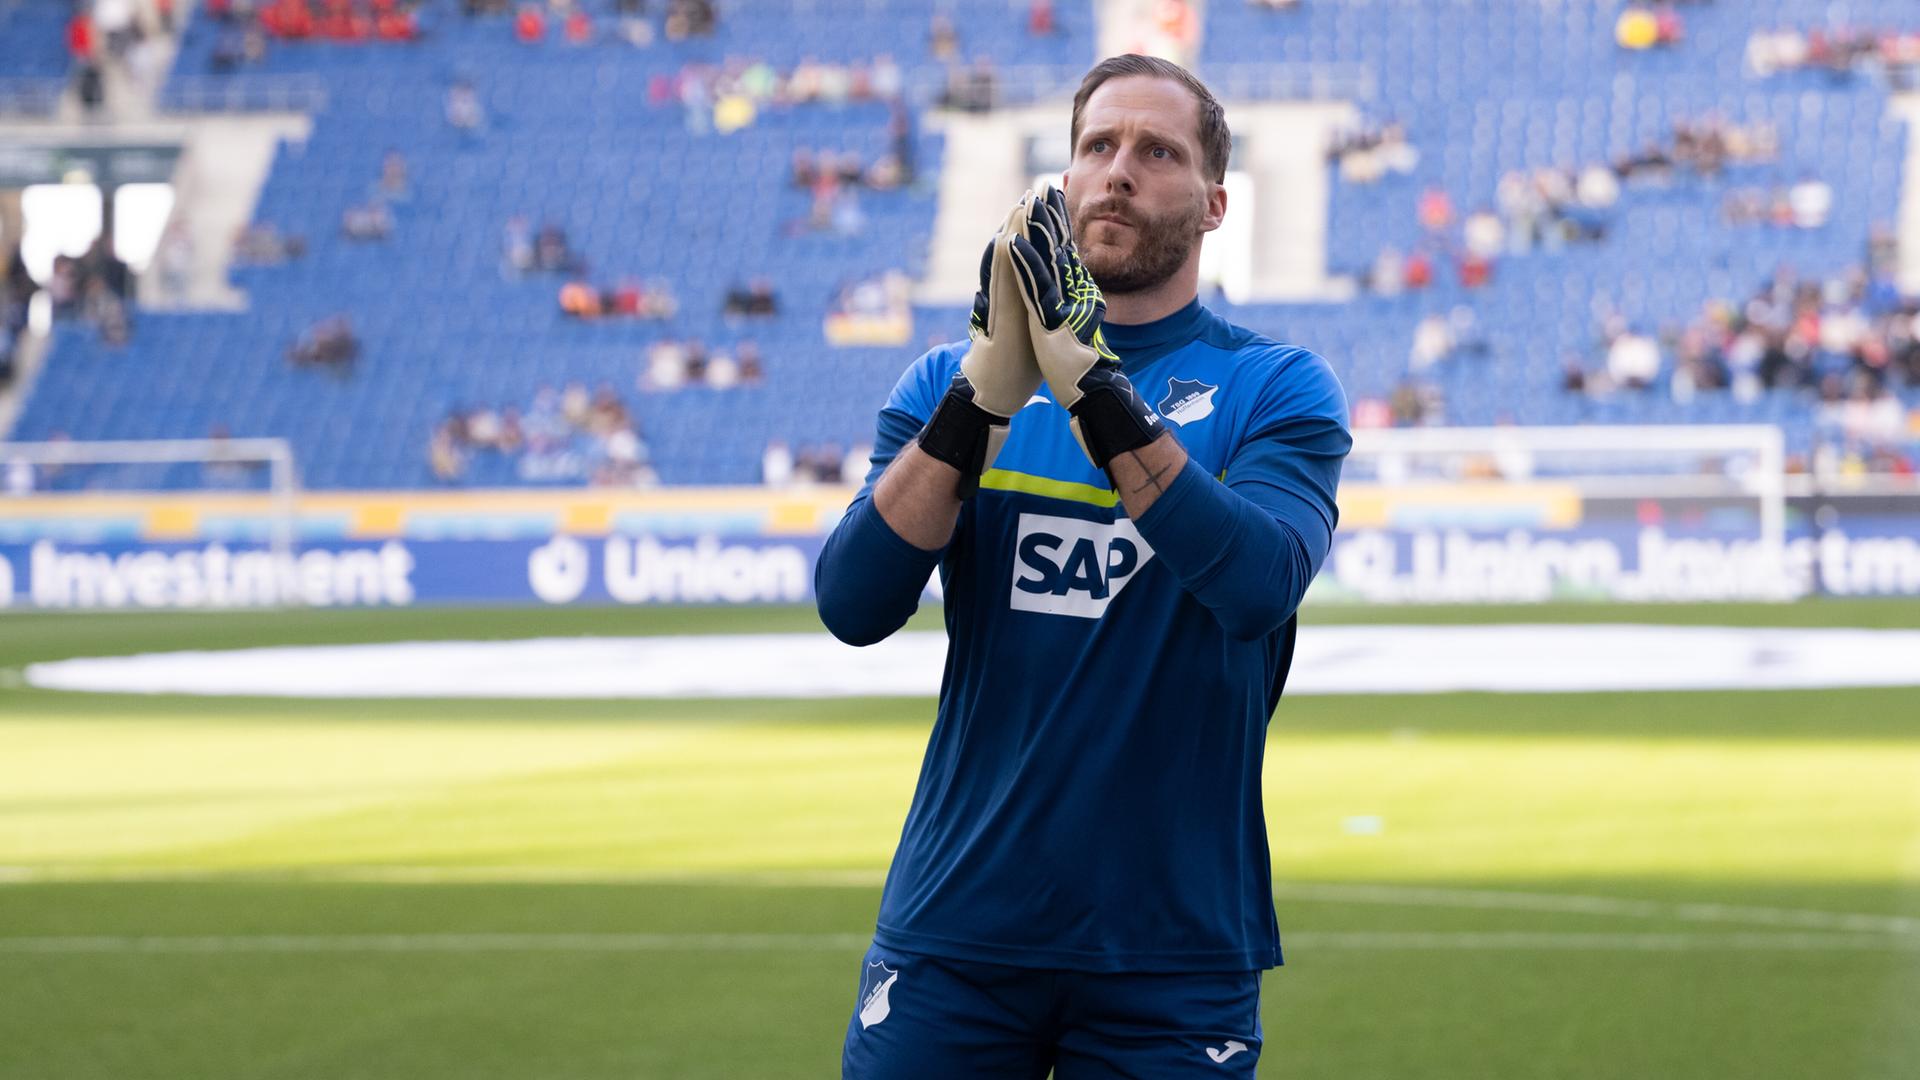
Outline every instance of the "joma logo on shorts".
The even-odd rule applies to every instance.
[[[1096,618],[1101,617],[1111,600],[1154,555],[1130,520],[1122,519],[1107,523],[1046,515],[1020,514],[1009,606],[1016,610]]]

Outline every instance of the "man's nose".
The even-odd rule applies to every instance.
[[[1116,154],[1106,177],[1108,190],[1130,196],[1135,195],[1135,184],[1131,174],[1131,165],[1126,155]]]

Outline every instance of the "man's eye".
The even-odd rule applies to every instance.
[[[1151,152],[1155,157],[1163,159],[1171,158],[1171,153],[1166,147],[1155,147]]]
[[[1109,144],[1105,139],[1096,139],[1091,142],[1089,148],[1092,152],[1099,153],[1104,153]]]

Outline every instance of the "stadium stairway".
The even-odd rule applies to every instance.
[[[1920,183],[1909,183],[1904,186],[1898,209],[1898,226],[1901,282],[1903,290],[1920,294]],[[1920,131],[1920,93],[1895,96],[1890,103],[1890,110],[1905,122],[1908,133],[1904,174],[1908,177],[1920,177],[1920,137],[1915,137],[1916,131]]]

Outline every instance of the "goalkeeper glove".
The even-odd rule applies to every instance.
[[[982,256],[979,285],[970,320],[971,345],[948,390],[919,436],[920,449],[961,471],[959,498],[969,498],[977,491],[979,479],[994,460],[1008,436],[1011,418],[1030,401],[1043,379],[1034,360],[1026,316],[1012,268],[1011,240],[1025,229],[1035,196],[1030,191],[1007,217]]]
[[[1049,185],[1043,196],[1030,199],[1027,227],[1011,239],[1015,269],[1019,277],[1036,361],[1056,400],[1069,411],[1071,431],[1094,466],[1104,471],[1112,458],[1151,443],[1165,432],[1164,423],[1122,373],[1119,357],[1107,346],[1100,329],[1105,310],[1103,297],[1081,259],[1069,230],[1064,194]]]

